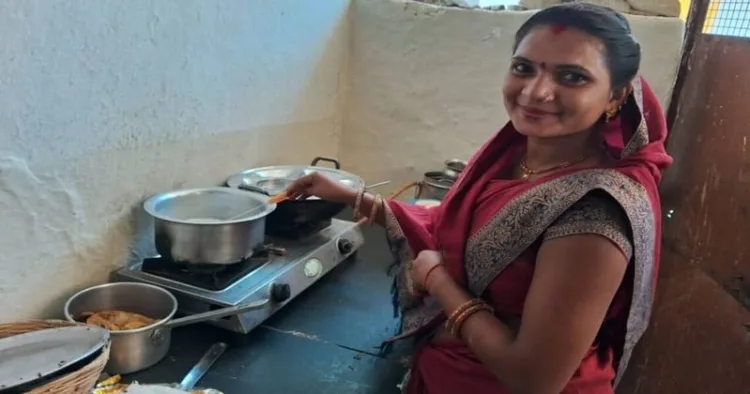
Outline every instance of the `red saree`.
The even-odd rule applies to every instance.
[[[618,159],[613,167],[568,170],[548,175],[532,182],[498,179],[498,175],[511,166],[522,152],[526,139],[514,130],[510,123],[478,151],[439,207],[429,209],[390,201],[386,208],[386,227],[391,248],[401,263],[394,288],[402,319],[402,333],[390,341],[431,332],[446,319],[435,300],[413,297],[408,272],[414,257],[423,249],[442,250],[447,270],[465,289],[489,302],[500,314],[520,317],[533,272],[540,236],[561,215],[590,192],[604,192],[618,203],[627,216],[633,249],[629,272],[613,302],[606,322],[616,329],[615,347],[605,351],[606,360],[597,359],[596,344],[584,359],[563,393],[598,394],[611,393],[626,367],[633,349],[647,327],[658,270],[660,248],[661,214],[657,188],[662,172],[672,163],[663,146],[667,131],[662,109],[653,91],[642,78],[637,78],[631,95],[617,118],[606,124],[603,137],[611,154]],[[409,379],[404,388],[408,394],[442,394],[468,390],[475,393],[507,393],[501,383],[481,364],[460,340],[442,340],[426,343],[415,353]]]

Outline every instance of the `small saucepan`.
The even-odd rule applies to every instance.
[[[269,286],[266,298],[243,304],[179,318],[174,318],[178,308],[178,301],[168,290],[150,284],[130,282],[115,282],[96,286],[85,289],[72,296],[63,307],[66,320],[73,322],[85,321],[85,314],[107,311],[120,311],[140,314],[157,321],[151,325],[131,330],[111,331],[111,345],[110,358],[105,370],[111,375],[133,373],[153,366],[165,357],[170,347],[172,328],[198,323],[274,306],[289,299],[291,291],[289,285],[273,283]]]

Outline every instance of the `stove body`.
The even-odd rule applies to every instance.
[[[286,237],[267,237],[266,241],[276,249],[284,249],[286,253],[282,256],[271,253],[263,257],[254,257],[244,262],[236,264],[228,270],[215,273],[207,272],[186,272],[173,262],[163,262],[158,256],[115,270],[112,276],[113,281],[139,282],[152,284],[166,289],[173,293],[179,302],[178,312],[184,316],[261,300],[268,298],[268,288],[273,283],[289,285],[290,298],[281,303],[275,303],[268,307],[229,317],[212,320],[207,323],[241,334],[248,333],[342,262],[352,257],[363,243],[362,233],[355,222],[333,219],[330,226],[316,232],[294,239]]]

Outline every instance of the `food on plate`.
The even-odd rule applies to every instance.
[[[108,310],[97,312],[84,312],[79,320],[91,325],[95,325],[111,331],[120,331],[137,329],[154,324],[156,320],[137,313],[114,310]]]
[[[211,389],[198,389],[190,391],[186,391],[173,388],[166,385],[142,385],[136,382],[129,384],[121,383],[121,375],[115,375],[97,384],[91,394],[223,394],[219,391]]]

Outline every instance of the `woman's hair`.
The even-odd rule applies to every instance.
[[[513,51],[515,52],[521,41],[535,28],[541,26],[562,26],[579,30],[599,39],[604,44],[606,60],[611,80],[611,87],[613,91],[620,90],[635,78],[639,70],[641,58],[641,46],[632,34],[630,24],[622,14],[610,8],[587,3],[568,3],[543,9],[531,16],[519,29],[516,33]]]

